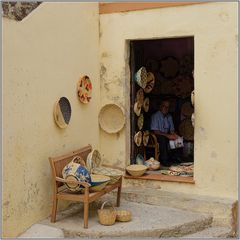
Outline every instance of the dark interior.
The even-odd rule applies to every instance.
[[[133,107],[135,101],[136,93],[140,88],[134,80],[134,75],[140,68],[144,66],[148,72],[152,72],[155,77],[155,85],[153,89],[150,93],[144,93],[145,97],[149,97],[150,103],[149,110],[146,114],[144,111],[144,125],[142,130],[150,130],[150,121],[151,115],[159,109],[160,101],[167,98],[170,102],[170,108],[169,113],[172,115],[176,132],[180,135],[179,131],[179,127],[181,123],[186,117],[181,114],[181,110],[184,103],[188,102],[192,107],[191,100],[191,91],[194,90],[194,80],[193,76],[194,66],[194,37],[183,37],[181,38],[173,38],[153,40],[139,40],[130,42],[131,52],[130,60],[131,76],[131,147],[131,162],[132,164],[136,163],[136,155],[139,153],[143,154],[143,146],[137,147],[133,139],[135,134],[138,130],[136,125],[137,121],[137,116],[134,114]],[[182,162],[193,162],[193,154],[194,138],[184,139],[184,147],[176,150],[174,150]],[[149,148],[147,151],[147,158],[154,157],[153,153]]]

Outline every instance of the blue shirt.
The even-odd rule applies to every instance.
[[[161,111],[158,111],[152,115],[151,118],[151,127],[150,125],[151,130],[158,130],[162,132],[167,133],[174,131],[174,126],[173,121],[171,115],[167,114],[169,115],[164,116]]]

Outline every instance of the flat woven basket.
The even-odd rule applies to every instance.
[[[102,204],[101,208],[98,211],[98,216],[100,224],[105,225],[113,225],[115,223],[116,219],[117,213],[115,209],[110,202],[109,202],[111,206],[111,208],[105,209],[103,209],[106,203],[108,203],[108,201],[106,201]]]
[[[125,222],[131,221],[132,217],[132,213],[130,211],[124,210],[117,210],[117,212],[116,221]]]
[[[104,175],[110,177],[110,180],[108,184],[113,184],[117,182],[121,177],[124,174],[119,170],[106,167],[98,167],[93,169],[93,174],[97,174]]]
[[[125,123],[125,116],[123,111],[121,107],[115,104],[106,104],[106,105],[102,107],[99,113],[98,120],[99,118],[99,123],[101,127],[105,132],[110,133],[116,133],[118,132],[124,127]]]

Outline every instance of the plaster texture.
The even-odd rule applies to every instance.
[[[169,191],[238,199],[237,190],[237,117],[238,112],[237,105],[237,52],[238,47],[237,12],[237,3],[231,2],[213,2],[206,4],[145,10],[120,13],[100,14],[100,58],[101,104],[114,103],[121,105],[125,110],[127,122],[125,127],[120,133],[108,135],[100,129],[100,148],[104,161],[110,165],[124,167],[130,164],[130,71],[129,67],[130,45],[130,40],[159,39],[193,36],[194,40],[195,109],[194,152],[194,176],[195,184],[184,184],[171,182],[128,180],[126,184],[138,187],[142,186]]]
[[[99,24],[98,3],[47,3],[43,2],[31,14],[19,22],[3,17],[3,126],[3,237],[14,237],[20,234],[34,223],[47,217],[51,213],[52,199],[51,171],[48,156],[57,156],[90,144],[95,148],[99,149],[99,140],[98,113],[100,98],[100,94],[98,50],[98,30]],[[53,108],[56,101],[63,96],[67,97],[71,103],[72,113],[69,125],[66,129],[61,129],[56,126],[53,116]],[[93,85],[93,97],[90,103],[85,105],[78,100],[77,93],[77,81],[85,74],[89,76]],[[61,202],[62,208],[67,204]]]

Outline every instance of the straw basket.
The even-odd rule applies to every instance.
[[[129,174],[135,177],[138,177],[143,175],[147,169],[148,168],[144,165],[139,165],[133,164],[135,165],[129,165],[126,169]]]
[[[102,204],[101,209],[98,210],[98,216],[100,224],[105,225],[113,225],[115,223],[116,219],[117,213],[115,209],[112,205],[111,203],[111,208],[105,209],[103,209],[105,205],[108,202],[106,201]]]
[[[136,82],[140,87],[144,89],[146,87],[147,83],[147,72],[145,67],[141,67],[135,74],[135,80]]]
[[[114,169],[106,167],[98,167],[93,169],[93,173],[96,174],[104,175],[110,177],[110,181],[107,183],[110,184],[110,185],[115,183],[120,179],[123,174],[120,170],[116,169]]]
[[[107,104],[101,108],[98,118],[99,118],[99,123],[101,127],[105,132],[110,133],[116,133],[118,132],[124,127],[125,123],[125,116],[123,111],[121,107],[115,104]]]
[[[71,115],[71,106],[69,101],[66,97],[62,97],[55,103],[54,108],[54,119],[58,127],[63,129],[67,127],[70,121]]]
[[[132,215],[130,211],[124,210],[117,210],[117,212],[116,221],[125,222],[127,222],[131,220],[132,219]]]

